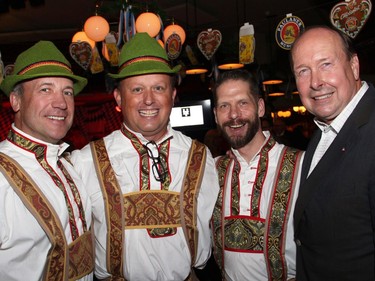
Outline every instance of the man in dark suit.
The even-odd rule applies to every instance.
[[[302,171],[301,184],[294,214],[295,235],[297,246],[297,280],[332,281],[338,280],[365,281],[375,281],[375,117],[375,88],[370,84],[360,80],[359,73],[360,66],[358,57],[350,41],[344,34],[327,27],[313,27],[308,29],[296,40],[291,51],[291,61],[302,103],[315,117],[315,122],[319,128],[311,139],[305,155]]]

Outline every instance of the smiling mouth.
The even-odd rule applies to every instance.
[[[140,110],[139,112],[141,116],[148,117],[152,117],[157,115],[158,111],[159,110]]]
[[[237,129],[242,127],[246,124],[244,123],[242,124],[235,124],[227,126],[230,127],[232,129]]]
[[[62,121],[66,119],[66,117],[58,116],[47,116],[48,120],[49,119],[55,120]]]
[[[327,94],[323,96],[319,96],[312,98],[315,100],[323,100],[329,98],[334,94],[331,93],[329,94]]]

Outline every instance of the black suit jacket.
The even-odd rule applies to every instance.
[[[316,281],[375,281],[375,275],[375,153],[375,88],[370,84],[369,88],[356,107],[333,142],[308,178],[307,176],[313,155],[321,136],[321,131],[317,130],[310,142],[306,152],[302,169],[301,184],[294,214],[295,234],[297,246],[297,281],[311,280]]]

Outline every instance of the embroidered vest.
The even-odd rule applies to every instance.
[[[214,238],[214,254],[218,264],[222,271],[223,279],[225,276],[225,272],[224,250],[239,250],[242,252],[263,253],[265,257],[269,280],[281,281],[287,279],[287,272],[284,252],[285,244],[286,226],[289,215],[295,184],[295,180],[302,152],[290,147],[285,147],[281,154],[275,176],[275,180],[271,195],[267,216],[265,220],[259,217],[259,210],[253,206],[259,206],[259,202],[253,202],[255,200],[260,200],[260,194],[267,170],[268,152],[276,142],[271,137],[269,141],[262,149],[260,155],[260,160],[257,177],[254,188],[255,195],[252,200],[252,216],[247,217],[236,215],[226,219],[224,215],[225,207],[226,182],[228,178],[231,162],[237,162],[227,156],[223,156],[217,161],[220,189],[217,202],[215,206],[212,219]],[[234,195],[235,201],[239,199]]]
[[[50,240],[51,248],[46,260],[46,268],[43,280],[54,281],[77,280],[92,272],[94,267],[94,256],[93,239],[91,231],[87,231],[67,246],[64,231],[57,214],[51,204],[36,184],[22,167],[15,161],[4,154],[0,152],[0,170],[26,207],[35,218],[43,229]]]
[[[196,255],[198,234],[197,229],[197,196],[200,188],[206,160],[206,150],[205,146],[197,141],[193,141],[190,151],[181,192],[176,192],[165,190],[143,190],[139,192],[135,192],[123,194],[113,171],[103,139],[90,143],[98,177],[104,197],[107,227],[108,231],[107,240],[107,270],[112,276],[111,280],[125,280],[123,272],[123,264],[124,260],[122,256],[123,250],[125,229],[151,229],[150,234],[152,236],[152,229],[163,229],[167,230],[176,227],[182,227],[191,255],[192,264],[194,263]],[[154,214],[155,210],[164,214],[156,219]],[[162,210],[166,209],[170,211],[168,215]],[[157,233],[159,237],[162,234]]]

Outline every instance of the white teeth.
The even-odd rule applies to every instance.
[[[157,115],[158,111],[156,110],[143,110],[139,111],[140,115],[147,117],[153,116]]]
[[[243,124],[237,124],[239,125],[235,125],[229,126],[232,128],[238,128],[243,126]]]
[[[48,116],[49,119],[58,120],[60,121],[65,120],[65,117],[55,116]]]
[[[326,95],[313,98],[316,100],[320,100],[328,98],[332,96],[332,94],[328,94]]]

